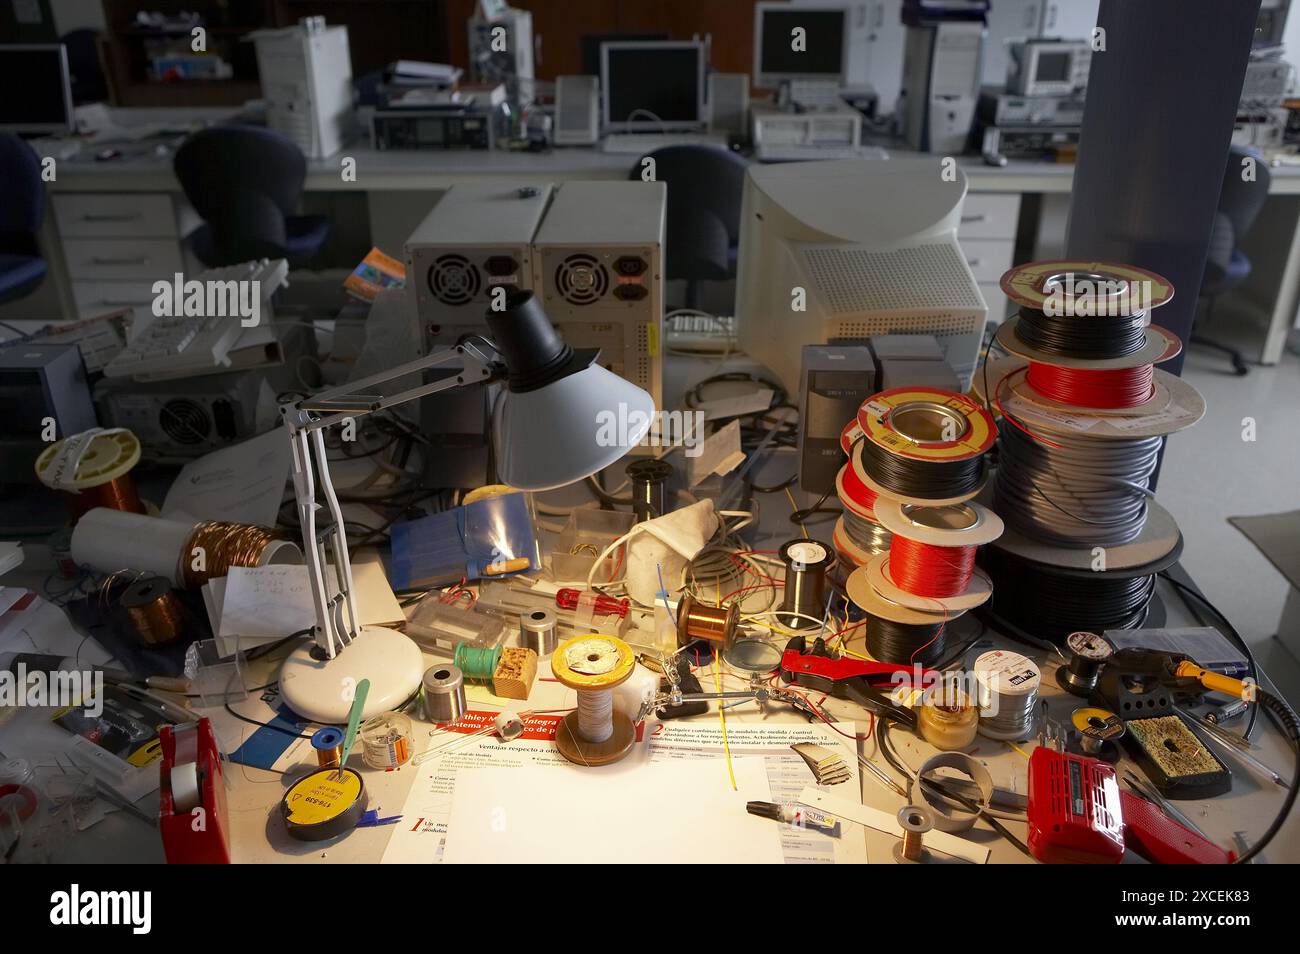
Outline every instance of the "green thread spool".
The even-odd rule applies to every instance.
[[[499,646],[488,648],[473,646],[467,643],[463,643],[456,647],[454,655],[454,663],[462,672],[466,679],[478,682],[489,682],[493,677],[503,649]]]

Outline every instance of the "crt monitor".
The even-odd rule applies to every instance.
[[[14,44],[0,46],[0,122],[0,128],[21,134],[33,135],[72,132],[75,128],[70,78],[66,50],[62,44]]]
[[[846,68],[848,36],[846,9],[837,5],[811,6],[761,2],[755,6],[755,85],[771,89],[789,81],[822,81],[842,83]]]
[[[614,42],[602,44],[601,50],[602,122],[607,131],[671,132],[702,129],[707,123],[704,105],[705,63],[704,45],[699,42]]]

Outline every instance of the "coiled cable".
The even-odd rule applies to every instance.
[[[862,464],[873,480],[886,489],[903,496],[928,500],[940,500],[968,495],[977,490],[984,476],[984,455],[976,456],[954,461],[919,460],[894,454],[869,440],[862,440]]]
[[[1145,342],[1145,313],[1140,311],[1126,317],[1049,315],[1036,309],[1024,307],[1020,311],[1014,335],[1023,343],[1051,355],[1078,358],[1105,359],[1123,357],[1134,353],[1142,348]]]
[[[1155,585],[1155,575],[1141,575],[1126,577],[1104,574],[1065,573],[1056,568],[1021,560],[991,545],[982,549],[979,564],[989,573],[994,585],[990,609],[995,616],[1026,633],[1059,645],[1074,631],[1101,633],[1110,630],[1139,628],[1145,620]]]
[[[865,643],[868,654],[877,661],[903,665],[915,663],[928,667],[944,656],[946,624],[905,624],[869,615],[866,626]]]
[[[1162,437],[1102,440],[1054,435],[1052,447],[1004,421],[1001,425],[1001,455],[995,482],[995,509],[1009,525],[1026,535],[1070,548],[1113,547],[1133,541],[1140,533],[1146,521],[1149,483],[1158,463]]]

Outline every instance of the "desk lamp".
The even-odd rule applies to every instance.
[[[287,704],[297,713],[318,723],[337,724],[347,721],[356,685],[365,678],[370,684],[362,718],[398,707],[418,691],[424,667],[421,649],[403,633],[379,626],[359,626],[342,511],[330,478],[323,433],[330,426],[448,389],[503,381],[506,388],[493,414],[493,441],[501,481],[521,490],[547,490],[583,479],[620,459],[648,433],[655,409],[649,393],[596,364],[597,350],[575,350],[563,341],[530,291],[519,291],[506,296],[504,310],[486,312],[492,340],[473,338],[455,347],[281,407],[291,444],[294,490],[316,619],[312,645],[299,648],[286,659],[280,674],[280,689]],[[461,368],[441,378],[390,396],[363,393],[367,389],[448,363]],[[625,428],[610,428],[601,422],[611,413]],[[326,567],[333,564],[334,587],[327,587]],[[317,503],[318,483],[325,503]]]

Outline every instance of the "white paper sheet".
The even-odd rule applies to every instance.
[[[738,792],[732,790],[726,772],[718,772],[710,761],[668,760],[639,766],[622,763],[596,770],[576,766],[462,769],[458,776],[444,858],[449,863],[705,863],[778,864],[782,862],[781,844],[771,836],[772,821],[746,813],[746,800],[768,800],[769,790],[762,758],[733,761]]]
[[[234,637],[240,637],[240,649],[256,645],[256,639],[276,639],[312,626],[315,620],[306,567],[301,565],[271,565],[263,567],[231,567],[220,595],[218,586],[212,587],[212,602],[221,606],[220,619],[214,628],[222,642]],[[355,600],[361,626],[403,622],[405,618],[379,561],[355,561],[352,569]],[[325,576],[328,591],[331,597],[337,592],[332,567],[326,566]]]
[[[169,490],[162,508],[163,517],[182,513],[200,520],[220,520],[270,526],[275,524],[289,472],[291,453],[289,441],[284,429],[277,427],[266,433],[236,445],[210,453],[186,465],[177,476]]]

